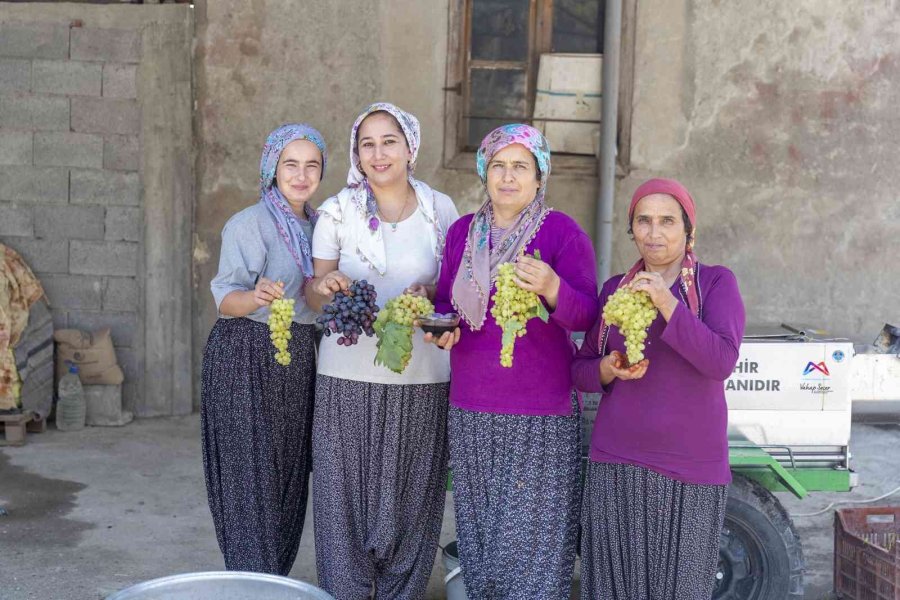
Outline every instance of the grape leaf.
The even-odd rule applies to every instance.
[[[502,328],[503,330],[502,345],[509,345],[514,343],[516,332],[524,328],[521,323],[515,319],[511,319],[504,324]]]
[[[539,300],[535,308],[536,312],[536,316],[541,319],[544,323],[548,323],[550,316],[548,311],[543,302]]]
[[[534,316],[540,318],[544,323],[548,323],[550,317],[549,313],[543,303],[539,300],[537,305],[534,310]],[[534,258],[538,260],[542,260],[541,253],[539,249],[535,249],[533,255]]]
[[[401,325],[393,321],[379,325],[376,320],[376,333],[378,337],[377,346],[377,351],[374,361],[375,365],[382,365],[396,373],[402,373],[410,361],[412,349],[412,327]]]
[[[385,326],[389,322],[390,318],[390,310],[381,309],[378,313],[374,322],[372,326],[376,334],[380,339],[383,334]]]

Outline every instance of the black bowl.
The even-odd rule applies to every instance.
[[[430,333],[437,337],[441,336],[444,332],[451,332],[458,327],[460,318],[458,314],[454,313],[448,313],[444,314],[434,313],[430,315],[418,318],[419,327],[425,332]]]

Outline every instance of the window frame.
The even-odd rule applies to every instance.
[[[445,94],[445,110],[443,162],[445,168],[470,170],[474,164],[474,152],[466,149],[468,133],[464,112],[469,105],[471,82],[470,54],[471,18],[474,0],[450,0],[448,20],[448,56],[444,90]],[[630,138],[633,86],[634,52],[636,0],[623,0],[623,6],[618,123],[618,135],[617,172],[626,173],[630,162]],[[529,0],[529,23],[535,22],[529,38],[529,60],[526,66],[526,111],[533,116],[538,65],[541,53],[550,52],[552,45],[553,0]],[[584,155],[559,155],[554,157],[554,174],[579,176],[597,176],[598,158]],[[478,60],[476,66],[494,68],[519,64],[514,61],[490,61]]]
[[[469,135],[468,128],[463,126],[466,116],[465,112],[471,104],[471,98],[473,74],[474,70],[492,70],[523,71],[525,82],[525,115],[533,114],[534,106],[534,90],[536,83],[536,70],[535,59],[537,48],[542,42],[540,34],[543,23],[538,22],[540,5],[552,4],[552,0],[528,0],[528,35],[526,56],[524,61],[510,61],[475,59],[471,57],[472,21],[475,0],[463,0],[465,15],[464,32],[462,50],[463,66],[461,83],[463,99],[461,119],[457,134],[457,144],[461,150],[466,151]],[[490,115],[480,118],[492,118]]]

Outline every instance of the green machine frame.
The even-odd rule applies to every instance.
[[[804,498],[812,491],[845,492],[851,490],[851,471],[843,468],[822,468],[785,466],[762,448],[754,446],[729,446],[729,460],[732,472],[756,481],[771,492],[790,492],[800,499]]]

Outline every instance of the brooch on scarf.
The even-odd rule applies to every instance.
[[[377,203],[373,193],[367,181],[364,182],[366,196],[365,211],[369,230],[373,233],[377,232],[381,223],[377,215]]]

